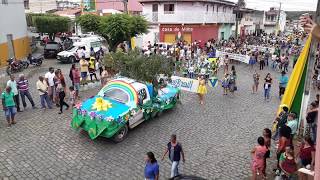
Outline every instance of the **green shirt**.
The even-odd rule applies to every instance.
[[[1,94],[1,99],[4,100],[4,103],[6,107],[10,107],[15,106],[14,97],[14,93],[11,91],[10,93],[4,92]]]

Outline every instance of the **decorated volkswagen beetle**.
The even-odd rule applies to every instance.
[[[152,84],[138,82],[132,79],[121,77],[110,81],[103,87],[97,95],[89,98],[81,103],[77,104],[73,109],[73,116],[71,126],[75,129],[82,129],[88,132],[91,139],[95,139],[99,136],[110,138],[116,142],[121,142],[126,137],[128,130],[133,128],[145,121],[153,118],[160,114],[163,111],[175,107],[179,97],[180,90],[170,85],[162,86],[156,91]]]

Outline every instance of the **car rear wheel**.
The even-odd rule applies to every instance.
[[[75,63],[76,62],[76,58],[74,56],[70,56],[69,59],[69,63]]]
[[[112,141],[115,141],[113,142],[118,143],[124,140],[126,137],[128,133],[128,127],[129,126],[125,125],[121,128],[120,128],[118,132],[112,137]]]

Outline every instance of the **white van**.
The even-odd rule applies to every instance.
[[[98,36],[93,36],[91,37],[87,37],[78,39],[76,42],[74,42],[72,46],[66,50],[61,52],[57,54],[57,60],[61,62],[68,63],[73,63],[79,61],[81,57],[80,58],[77,51],[82,48],[83,49],[83,53],[85,57],[86,58],[90,58],[90,51],[91,47],[93,48],[95,52],[97,52],[102,48],[105,53],[107,49],[103,44],[105,40],[102,38]]]

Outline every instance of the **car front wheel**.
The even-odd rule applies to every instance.
[[[69,57],[69,62],[71,63],[75,63],[76,62],[76,58],[74,56],[70,56],[72,57]]]
[[[118,132],[112,137],[112,141],[115,141],[113,142],[118,143],[124,140],[126,137],[128,133],[128,127],[129,126],[125,125],[121,128],[120,128]]]

